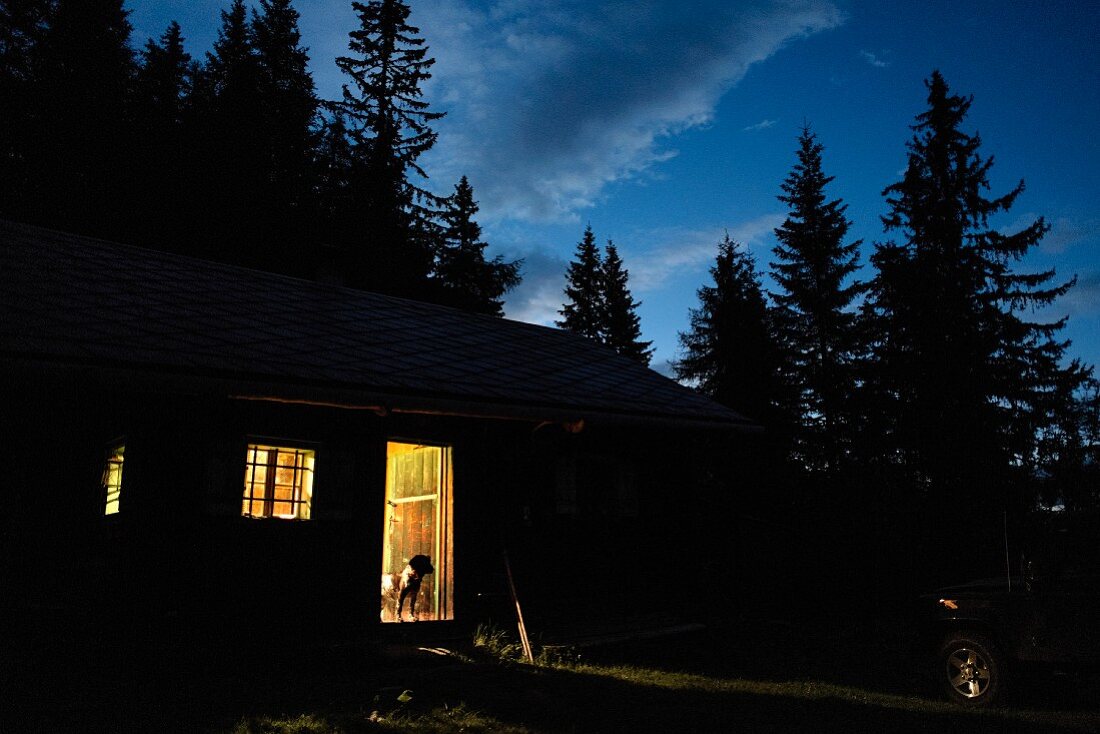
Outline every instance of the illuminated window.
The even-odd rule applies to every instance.
[[[119,513],[125,445],[118,443],[109,448],[106,455],[101,483],[105,494],[105,516]]]
[[[306,520],[310,518],[315,457],[313,450],[265,445],[249,444],[247,448],[242,515],[255,518],[273,518]]]
[[[453,571],[451,447],[398,442],[388,442],[382,564],[381,620],[385,622],[453,619]]]

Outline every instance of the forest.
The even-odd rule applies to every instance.
[[[938,70],[925,79],[928,106],[913,119],[906,168],[898,181],[884,183],[883,235],[863,268],[861,242],[850,240],[844,202],[829,196],[823,144],[808,123],[795,143],[794,165],[776,193],[787,212],[766,265],[729,236],[716,244],[710,282],[701,285],[674,370],[677,378],[755,420],[765,429],[735,461],[717,461],[704,472],[712,492],[745,516],[781,535],[798,537],[856,576],[925,581],[949,567],[956,577],[1004,563],[1004,536],[1034,511],[1100,506],[1100,392],[1092,367],[1070,357],[1061,321],[1043,314],[1074,286],[1074,279],[1020,270],[1021,260],[1050,230],[1043,217],[1011,233],[994,228],[990,219],[1013,208],[1025,186],[990,192],[991,157],[966,123],[971,97],[954,92]],[[221,13],[217,42],[201,59],[189,53],[179,24],[135,49],[123,0],[0,0],[0,217],[187,255],[502,316],[506,294],[521,280],[522,262],[486,256],[473,185],[463,176],[447,197],[430,192],[420,158],[437,142],[433,124],[445,114],[421,94],[434,61],[403,0],[353,2],[360,26],[349,30],[348,55],[335,59],[346,80],[338,100],[317,97],[292,0],[231,1]],[[648,365],[649,357],[624,264],[613,242],[600,249],[590,226],[584,232],[566,274],[560,325]],[[725,439],[713,439],[716,458],[725,455]]]

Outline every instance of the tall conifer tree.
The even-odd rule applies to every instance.
[[[563,318],[556,322],[559,327],[579,334],[597,342],[603,342],[604,292],[602,280],[603,263],[592,229],[589,224],[576,248],[573,261],[569,264],[566,275],[567,282],[564,293],[567,299],[559,313]]]
[[[614,244],[609,240],[602,259],[601,278],[603,294],[602,303],[602,341],[620,354],[648,366],[652,355],[651,342],[641,340],[640,320],[635,309],[641,304],[633,299],[628,282],[629,274],[622,261]]]
[[[136,76],[135,117],[140,125],[133,144],[138,151],[132,183],[137,209],[142,215],[135,224],[135,240],[140,243],[171,249],[189,249],[185,238],[191,233],[187,221],[193,218],[190,202],[194,184],[193,157],[190,147],[193,140],[190,135],[191,56],[186,52],[181,28],[174,20],[159,39],[149,39],[141,53],[141,63]]]
[[[463,176],[455,188],[454,194],[446,200],[442,215],[444,221],[443,246],[440,250],[435,268],[436,279],[441,288],[440,299],[443,303],[474,312],[503,317],[503,295],[520,283],[519,261],[505,262],[500,255],[487,262],[484,251],[488,244],[481,240],[482,229],[474,218],[479,210],[467,177]]]
[[[297,263],[298,267],[285,268],[300,274],[309,276],[314,253],[303,248],[313,234],[316,211],[313,154],[316,146],[318,101],[315,94],[313,80],[308,68],[309,57],[306,49],[300,45],[299,15],[289,0],[261,0],[259,10],[253,12],[251,28],[258,69],[260,126],[257,131],[264,139],[266,170],[260,231],[270,257],[288,264]]]
[[[267,183],[267,162],[260,90],[261,73],[244,0],[233,0],[228,9],[221,11],[221,23],[216,40],[196,81],[195,99],[202,173],[199,205],[204,213],[191,240],[207,245],[193,254],[258,267],[271,267],[272,261],[265,257],[263,242],[256,229],[256,212],[260,209]]]
[[[439,234],[432,209],[439,202],[411,178],[427,178],[417,159],[434,145],[437,136],[430,124],[443,116],[422,99],[421,85],[430,78],[430,68],[433,64],[417,28],[408,24],[409,8],[403,0],[371,0],[353,3],[361,27],[350,34],[349,49],[354,56],[337,57],[337,66],[351,78],[352,86],[344,85],[342,98],[334,104],[346,117],[354,161],[352,190],[355,196],[356,230],[345,233],[346,277],[350,285],[401,295],[419,297],[425,293]]]
[[[796,463],[813,472],[836,473],[851,447],[855,422],[855,365],[861,350],[857,317],[851,305],[863,286],[851,279],[858,267],[859,241],[844,243],[850,224],[841,200],[827,200],[825,188],[834,178],[822,173],[822,147],[807,125],[800,134],[796,165],[781,186],[783,193],[778,199],[789,206],[788,218],[774,231],[779,244],[773,250],[777,260],[770,265],[778,286],[773,317],[777,339],[783,352],[785,377],[793,403],[787,411],[798,418],[793,447]]]
[[[190,68],[191,56],[185,51],[181,26],[173,20],[159,39],[149,39],[141,53],[142,62],[137,74],[137,94],[143,116],[154,119],[163,124],[179,128],[183,122],[183,109],[190,92]]]
[[[319,229],[314,235],[325,252],[334,253],[340,243],[344,241],[343,234],[352,231],[352,173],[354,158],[344,116],[339,109],[325,104],[326,113],[320,124],[317,146],[314,151],[314,162]],[[333,262],[334,266],[336,257],[329,257]]]
[[[709,270],[714,284],[700,287],[697,293],[700,307],[690,310],[690,330],[679,334],[682,357],[673,365],[677,378],[695,385],[702,392],[770,428],[775,429],[780,390],[777,354],[771,334],[767,305],[752,255],[727,235],[720,244],[715,263]]]
[[[132,162],[128,157],[132,128],[131,96],[135,69],[134,54],[129,44],[131,27],[121,0],[56,0],[47,16],[47,24],[33,50],[35,124],[29,146],[34,160],[27,165],[30,176],[25,198],[30,219],[66,230],[124,240],[133,214],[125,192]]]
[[[1076,395],[1064,403],[1055,414],[1053,421],[1039,433],[1038,453],[1040,501],[1048,507],[1062,506],[1069,510],[1094,509],[1100,508],[1100,381],[1090,377],[1081,386]]]
[[[927,527],[944,530],[970,522],[974,549],[995,547],[1004,508],[1013,504],[1010,492],[1027,482],[1036,457],[1036,435],[1049,423],[1058,403],[1074,393],[1087,372],[1076,362],[1062,367],[1067,342],[1056,339],[1065,321],[1045,322],[1025,317],[1063,295],[1074,283],[1051,284],[1055,272],[1017,273],[1012,268],[1045,234],[1049,226],[1041,218],[1019,231],[1007,234],[989,226],[989,217],[1009,210],[1023,190],[1022,182],[1002,196],[988,199],[990,159],[979,155],[980,138],[961,129],[972,99],[952,94],[938,70],[928,79],[928,110],[918,115],[908,147],[908,164],[902,180],[884,189],[891,212],[883,218],[885,228],[901,240],[877,246],[872,261],[878,271],[871,285],[870,309],[875,323],[875,389],[885,422],[878,433],[888,437],[884,452],[921,492],[935,516]],[[955,544],[945,537],[929,541],[942,552],[941,562],[962,571],[973,558],[950,557]]]
[[[35,122],[41,111],[37,108],[35,50],[45,31],[47,15],[51,4],[48,0],[0,0],[0,110],[4,110],[0,117],[0,216],[16,219],[28,218],[26,197],[29,192],[31,170],[30,163],[34,156]]]

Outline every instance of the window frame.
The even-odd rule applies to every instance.
[[[436,536],[433,540],[434,551],[431,556],[434,572],[432,605],[433,619],[423,619],[424,622],[447,622],[455,620],[454,595],[454,463],[455,445],[453,441],[435,438],[413,438],[403,435],[385,437],[383,444],[386,466],[382,496],[383,506],[383,524],[381,556],[379,560],[384,575],[397,575],[388,568],[393,565],[393,559],[388,557],[393,550],[389,545],[389,530],[391,510],[400,505],[425,501],[431,498],[435,500]],[[439,449],[441,453],[439,481],[439,493],[431,495],[418,495],[399,498],[391,497],[391,482],[388,453],[390,444],[401,444]],[[384,625],[398,621],[387,618],[384,612],[380,619]],[[394,571],[401,572],[395,566]]]
[[[100,489],[100,506],[102,510],[102,518],[112,518],[121,514],[121,501],[124,484],[125,453],[127,444],[127,436],[120,436],[107,442],[102,454],[103,458],[99,485]],[[117,483],[113,484],[110,480],[115,465],[117,465]],[[113,459],[117,456],[121,457],[117,462]]]
[[[308,522],[314,518],[313,500],[315,487],[317,459],[321,445],[315,442],[249,434],[244,441],[244,459],[242,483],[238,485],[241,504],[239,517],[246,520],[272,520],[290,522]],[[278,484],[278,470],[293,468],[292,493],[291,499],[278,499],[273,491]],[[292,465],[278,464],[278,455],[293,454],[303,456],[301,467],[296,459]],[[255,480],[256,468],[264,467],[263,495],[257,498],[255,490],[258,484]],[[276,505],[288,503],[292,507],[293,515],[275,514],[274,510]],[[268,451],[267,461],[263,464],[256,463],[254,452],[260,450]],[[262,514],[255,514],[250,511],[258,503],[262,503]],[[303,477],[299,487],[298,476]],[[305,515],[300,514],[304,505]]]

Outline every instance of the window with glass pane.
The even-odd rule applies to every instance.
[[[107,451],[101,483],[105,493],[105,515],[115,514],[119,512],[125,446],[121,444],[116,444]]]
[[[388,442],[383,542],[381,620],[385,622],[452,619],[452,492],[450,447],[402,442]]]
[[[255,444],[249,444],[247,448],[242,515],[255,518],[273,518],[305,520],[310,518],[315,457],[315,451],[296,448]]]

